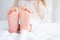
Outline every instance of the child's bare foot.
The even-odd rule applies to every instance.
[[[20,31],[26,29],[24,30],[31,31],[32,28],[30,23],[31,13],[30,9],[26,8],[28,7],[23,7],[20,13]]]
[[[12,9],[8,11],[8,18],[9,30],[11,32],[17,32],[18,28],[18,9],[19,8],[16,7],[12,8]]]

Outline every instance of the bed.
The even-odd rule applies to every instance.
[[[32,27],[32,34],[30,38],[28,39],[31,40],[60,40],[60,24],[58,23],[42,23],[40,24],[36,27]],[[0,21],[0,40],[14,40],[19,40],[20,36],[20,34],[16,34],[16,37],[12,36],[9,36],[14,34],[8,33],[8,22],[6,21]],[[12,37],[13,39],[10,38],[8,39],[8,37]],[[34,35],[34,36],[33,37],[33,35]]]

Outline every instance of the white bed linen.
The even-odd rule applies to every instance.
[[[60,40],[60,24],[58,23],[41,23],[39,24],[35,24],[37,25],[32,24],[34,25],[32,29],[32,32],[30,34],[29,32],[27,36],[28,36],[27,38],[30,40]],[[9,33],[7,28],[8,26],[8,25],[7,21],[0,21],[0,40],[19,40],[21,38],[21,34],[13,33]],[[24,39],[26,37],[26,36],[25,35]]]

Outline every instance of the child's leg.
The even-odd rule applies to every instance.
[[[27,7],[23,7],[20,13],[20,31],[23,30],[31,31],[30,19],[31,17],[31,12]]]
[[[18,28],[18,21],[19,23],[18,18],[18,9],[19,8],[16,7],[12,8],[12,9],[8,11],[8,18],[9,30],[11,32],[17,32]]]

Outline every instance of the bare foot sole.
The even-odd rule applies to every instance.
[[[31,15],[31,11],[26,7],[23,7],[20,13],[20,31],[26,29],[24,30],[31,31],[32,28],[30,22]]]
[[[12,9],[8,11],[8,18],[9,30],[11,32],[17,32],[18,28],[18,9],[19,8],[16,7],[12,8]]]

